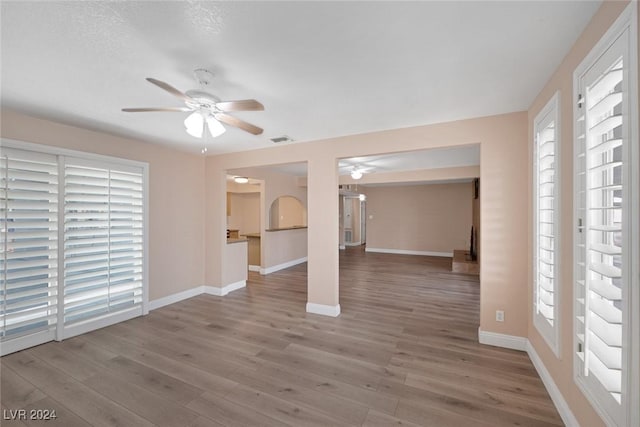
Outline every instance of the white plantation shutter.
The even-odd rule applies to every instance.
[[[53,339],[57,315],[57,246],[58,224],[58,170],[56,156],[4,148],[0,153],[0,227],[2,234],[0,241],[0,335],[4,347],[14,345],[8,344],[9,340],[24,341],[25,336],[29,346]]]
[[[142,311],[143,289],[143,171],[139,168],[119,166],[105,167],[99,163],[67,158],[65,166],[65,215],[64,268],[64,324],[66,330],[79,323],[86,323],[118,314],[140,315]]]
[[[633,393],[630,381],[637,372],[631,369],[631,303],[632,287],[637,287],[637,261],[631,256],[638,243],[633,231],[638,225],[638,187],[633,178],[634,169],[638,167],[637,150],[638,140],[632,138],[632,117],[637,121],[637,113],[631,115],[631,99],[637,95],[637,89],[630,90],[631,76],[637,76],[634,62],[629,59],[631,30],[627,27],[609,42],[576,79],[579,102],[576,118],[576,189],[575,202],[578,231],[575,235],[576,348],[577,382],[609,425],[631,425],[632,407],[638,404],[629,401]]]
[[[578,335],[583,345],[578,352],[582,361],[584,375],[593,374],[617,402],[621,402],[622,382],[622,266],[623,225],[622,221],[623,205],[623,161],[622,96],[623,62],[619,55],[604,71],[597,68],[587,75],[584,90],[584,116],[580,123],[584,127],[581,175],[584,182],[582,214],[580,218],[583,220],[581,250],[585,252],[579,283],[581,287],[580,301],[582,312],[579,318],[583,332]]]
[[[558,194],[559,186],[557,180],[559,175],[558,170],[559,137],[558,126],[558,96],[557,92],[536,117],[534,121],[534,325],[557,355],[559,351],[558,338],[558,303],[559,293],[557,289],[558,253],[558,223],[559,199]]]
[[[146,194],[147,166],[142,163],[100,156],[65,150],[14,141],[1,140],[0,149],[0,308],[0,356],[55,339],[59,340],[144,314],[147,310],[146,279],[147,274],[146,245]]]

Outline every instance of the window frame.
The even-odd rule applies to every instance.
[[[560,94],[557,90],[546,104],[535,117],[533,124],[533,173],[532,180],[533,186],[532,190],[533,196],[533,266],[532,270],[533,288],[533,323],[536,329],[556,356],[560,358],[561,351],[560,338],[560,330],[561,326],[560,311],[561,298],[559,274],[561,261],[560,256],[561,245],[560,234],[561,166],[560,147],[561,128],[560,115]],[[554,269],[553,286],[554,291],[553,300],[553,326],[538,310],[538,299],[539,291],[538,272],[540,267],[538,238],[540,225],[540,186],[539,155],[540,143],[537,135],[546,128],[550,122],[554,122],[554,134],[553,151],[554,155],[553,208],[552,218],[554,246],[553,251],[553,265]]]
[[[63,292],[64,256],[64,205],[65,201],[64,182],[64,169],[67,158],[80,159],[85,161],[112,167],[136,168],[141,170],[143,199],[142,204],[143,211],[142,222],[142,250],[143,254],[142,265],[142,300],[141,309],[133,316],[131,311],[100,318],[93,322],[89,322],[77,328],[64,328],[64,321],[59,317],[54,330],[43,333],[28,335],[2,343],[2,355],[8,354],[52,340],[60,341],[73,336],[123,321],[140,314],[145,315],[149,312],[149,169],[149,163],[63,148],[5,138],[0,138],[0,149],[5,148],[57,156],[58,162],[58,237],[58,316],[64,316],[63,308],[64,304]]]
[[[142,182],[140,186],[142,194],[142,201],[144,205],[144,170],[138,166],[126,165],[120,162],[110,161],[97,161],[75,156],[64,156],[65,174],[63,178],[65,185],[70,184],[67,180],[71,175],[68,169],[84,169],[91,171],[104,173],[109,183],[102,189],[109,192],[109,200],[104,207],[110,223],[108,230],[109,235],[114,231],[113,226],[118,221],[111,218],[114,212],[114,202],[111,193],[114,189],[111,182],[113,175],[124,174],[122,175],[132,174],[136,175],[141,171]],[[94,315],[82,320],[68,321],[67,316],[71,314],[67,307],[69,294],[65,292],[63,305],[62,334],[63,339],[75,336],[109,324],[117,323],[139,315],[142,309],[142,301],[129,308],[116,310],[116,314],[111,314],[110,309],[104,314]],[[63,243],[65,252],[73,242],[66,233],[73,222],[67,216],[68,206],[74,206],[73,201],[68,205],[65,200],[63,207],[65,217]],[[67,268],[63,266],[63,287],[67,290],[68,282],[74,280],[73,276],[69,276]],[[108,278],[108,285],[99,289],[110,293],[115,285],[110,284],[112,278]],[[116,251],[110,248],[108,253],[103,255],[107,261],[112,260]],[[63,258],[66,263],[71,263],[75,260],[64,253]],[[144,240],[144,218],[142,218],[142,237]],[[142,247],[142,262],[147,254]],[[78,303],[84,306],[87,301],[81,299]],[[63,197],[64,199],[72,193],[65,191]],[[134,225],[128,232],[133,231],[137,233],[137,229]],[[144,278],[143,266],[141,262],[139,267]],[[113,272],[109,269],[106,273],[109,277]],[[135,288],[135,290],[141,289],[144,295],[144,287]],[[113,244],[110,236],[108,245]],[[140,205],[144,214],[145,207]],[[97,231],[91,227],[90,231]],[[112,319],[121,319],[116,322]]]
[[[637,3],[631,2],[576,68],[573,74],[573,105],[574,159],[573,266],[573,343],[572,356],[575,383],[608,426],[640,425],[640,407],[636,404],[640,398],[640,343],[638,339],[640,328],[640,293],[639,284],[640,262],[640,177],[638,169],[640,165],[640,147],[638,141],[638,60]],[[579,155],[582,150],[582,143],[579,138],[582,129],[577,119],[583,114],[579,104],[581,100],[581,80],[598,61],[619,38],[624,36],[626,31],[628,38],[623,60],[629,64],[627,78],[627,93],[623,93],[623,101],[628,104],[628,119],[629,138],[628,158],[623,158],[624,162],[629,163],[629,187],[625,190],[629,198],[627,210],[628,238],[627,253],[623,255],[623,263],[628,264],[628,282],[623,292],[627,312],[623,312],[623,341],[622,370],[627,373],[622,375],[622,403],[617,413],[611,407],[609,400],[604,398],[602,392],[604,388],[583,374],[584,366],[578,354],[580,323],[578,319],[581,305],[578,299],[582,292],[578,281],[580,256],[586,256],[586,250],[579,251],[580,235],[580,199],[578,193],[581,189]]]

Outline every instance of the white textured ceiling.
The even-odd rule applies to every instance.
[[[218,75],[209,90],[224,100],[255,98],[264,104],[266,111],[234,113],[240,118],[265,128],[264,134],[256,137],[233,128],[207,144],[209,154],[273,146],[269,138],[287,134],[297,142],[495,114],[527,109],[600,4],[588,1],[440,2],[313,2],[87,1],[65,2],[1,1],[1,103],[6,107],[59,121],[198,151],[204,142],[185,134],[182,122],[187,113],[122,113],[122,107],[181,106],[181,101],[145,81],[146,76],[162,80],[183,91],[197,87],[191,71],[203,66]]]

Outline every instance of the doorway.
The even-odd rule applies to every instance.
[[[366,196],[363,194],[357,194],[355,195],[344,195],[341,206],[343,207],[342,218],[343,225],[342,229],[344,246],[361,246],[366,244]]]

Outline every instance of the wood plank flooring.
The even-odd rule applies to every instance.
[[[2,420],[2,426],[46,425],[51,426],[327,426],[557,426],[563,424],[526,353],[478,345],[477,336],[479,313],[479,283],[475,276],[450,273],[450,259],[370,253],[351,248],[340,255],[340,302],[343,314],[336,319],[306,313],[306,264],[264,276],[250,272],[248,287],[223,297],[200,296],[153,311],[145,316],[57,343],[53,342],[0,358],[1,409],[56,409],[58,419],[46,422]]]

